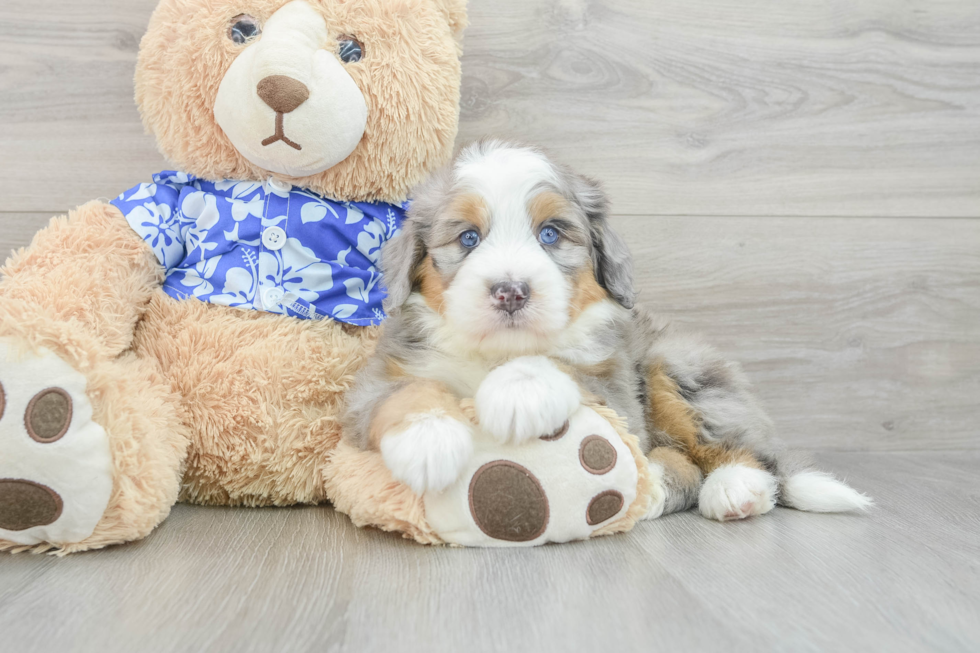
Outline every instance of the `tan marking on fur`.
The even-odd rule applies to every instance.
[[[650,407],[650,414],[653,427],[665,433],[686,451],[690,451],[698,445],[699,419],[693,408],[680,394],[676,382],[665,373],[661,366],[657,365],[651,369],[647,379],[647,384]]]
[[[617,362],[615,358],[610,358],[591,365],[583,365],[578,368],[578,371],[589,376],[599,378],[609,378],[613,376],[617,368]]]
[[[421,294],[430,308],[441,314],[444,314],[445,306],[444,294],[445,287],[441,278],[435,268],[430,256],[426,256],[419,266],[416,272],[419,284]]]
[[[698,445],[691,453],[691,457],[706,476],[716,469],[724,465],[739,464],[758,469],[765,470],[762,465],[749,450],[741,448],[731,448],[721,444],[714,444]]]
[[[568,202],[565,198],[551,191],[544,191],[532,198],[528,204],[528,211],[532,221],[532,224],[535,230],[543,223],[550,219],[557,217],[567,212],[569,207]]]
[[[474,193],[466,193],[457,196],[451,203],[447,215],[457,219],[465,220],[477,227],[481,235],[485,236],[489,230],[489,210],[483,197]]]
[[[761,469],[763,468],[751,452],[742,448],[732,447],[724,443],[703,443],[699,442],[700,419],[693,407],[681,396],[676,382],[658,365],[652,368],[647,380],[652,426],[670,436],[698,467],[706,475],[721,466],[728,464],[742,464]]]
[[[680,487],[689,487],[701,485],[702,473],[692,460],[680,450],[669,447],[656,447],[649,452],[648,458],[661,464],[665,469],[672,480]]]
[[[587,269],[581,271],[575,281],[569,311],[572,320],[576,319],[581,313],[594,303],[608,298],[609,296],[606,290],[600,286],[595,277],[591,264]]]
[[[392,358],[387,358],[385,361],[385,367],[386,375],[391,378],[398,378],[408,376],[407,372],[401,364]]]
[[[383,437],[401,432],[408,426],[407,416],[422,413],[437,413],[466,422],[467,420],[459,405],[459,400],[440,382],[422,379],[417,379],[391,396],[381,404],[371,422],[369,433],[369,444],[373,449],[378,450]]]

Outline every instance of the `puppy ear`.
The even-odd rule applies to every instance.
[[[400,308],[408,300],[413,286],[416,268],[424,258],[424,246],[419,236],[415,221],[410,217],[403,224],[400,233],[385,243],[382,249],[380,264],[383,276],[383,282],[387,290],[387,296],[383,302],[384,310],[389,313]]]
[[[608,224],[608,210],[609,202],[599,182],[585,177],[578,177],[576,188],[576,196],[588,219],[592,243],[592,256],[596,280],[616,301],[626,308],[633,308],[635,300],[635,293],[633,283],[633,268],[631,254],[625,242]]]

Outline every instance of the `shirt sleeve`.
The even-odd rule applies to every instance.
[[[181,190],[188,182],[187,176],[180,173],[164,172],[153,176],[153,183],[144,183],[122,193],[110,203],[120,209],[130,225],[152,248],[161,264],[169,271],[179,265],[186,256],[184,237],[181,231],[177,211]]]

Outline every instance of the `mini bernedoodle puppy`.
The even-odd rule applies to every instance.
[[[537,149],[487,140],[465,148],[450,166],[417,188],[402,233],[384,246],[382,260],[389,314],[376,353],[359,374],[347,400],[344,432],[361,446],[379,449],[393,475],[419,493],[442,490],[456,481],[473,450],[471,425],[460,410],[460,399],[473,397],[480,428],[501,442],[520,443],[560,429],[585,396],[596,396],[627,419],[630,431],[638,436],[664,486],[664,503],[650,507],[649,518],[698,506],[703,516],[721,521],[768,513],[777,503],[810,511],[842,511],[868,507],[871,500],[828,475],[791,462],[775,438],[773,424],[753,398],[741,370],[698,341],[659,325],[645,312],[635,307],[631,257],[625,244],[607,223],[607,201],[598,185],[552,162]]]

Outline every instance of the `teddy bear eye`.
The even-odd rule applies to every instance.
[[[250,16],[245,14],[241,14],[232,19],[228,32],[228,36],[235,44],[242,45],[258,37],[262,32],[257,20]]]
[[[465,248],[470,249],[475,248],[480,242],[480,237],[478,232],[474,230],[469,230],[462,233],[460,237],[460,242]]]
[[[357,39],[351,36],[344,35],[338,38],[339,46],[338,52],[339,56],[344,63],[354,63],[360,61],[363,56],[363,46]]]

